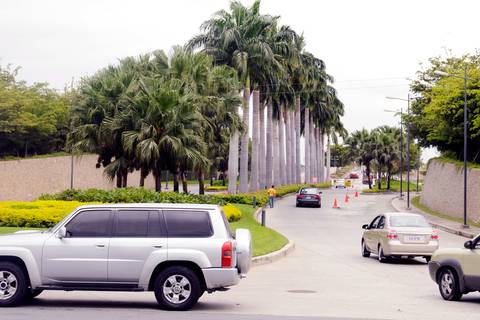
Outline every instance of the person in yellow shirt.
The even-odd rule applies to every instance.
[[[268,189],[267,192],[269,199],[269,207],[272,208],[273,208],[274,204],[274,199],[276,196],[276,191],[274,185],[272,185],[271,188]]]

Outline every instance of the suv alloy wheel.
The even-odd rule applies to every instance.
[[[460,291],[459,284],[457,279],[457,275],[453,271],[448,268],[445,268],[440,271],[440,273],[438,277],[438,281],[439,289],[443,299],[450,301],[457,301],[461,299],[462,295]]]
[[[24,301],[28,290],[26,277],[24,272],[17,264],[9,262],[0,262],[0,306],[5,307],[14,306],[19,304]]]
[[[203,292],[198,276],[189,268],[181,266],[173,266],[167,268],[160,272],[155,282],[154,289],[156,298],[161,307],[166,309],[182,311],[190,309],[199,299]]]

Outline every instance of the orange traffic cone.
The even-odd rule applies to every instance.
[[[359,194],[358,196],[358,191],[356,191],[355,194],[355,198],[358,198]]]
[[[337,202],[337,198],[335,196],[333,206],[334,209],[338,209],[339,207]]]
[[[345,196],[345,203],[348,203],[349,198],[347,193]]]

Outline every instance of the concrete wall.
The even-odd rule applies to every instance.
[[[463,168],[452,163],[448,163],[432,160],[429,165],[424,182],[424,186],[421,198],[421,203],[436,211],[444,213],[454,217],[463,217],[463,191],[464,187]],[[476,221],[480,221],[480,169],[469,169],[467,177],[468,181],[467,188],[468,188],[467,197],[467,211],[469,219]]]
[[[38,159],[32,159],[5,161],[0,161],[0,201],[9,200],[13,200],[26,201],[38,198],[41,194],[48,193],[55,193],[70,188],[70,177],[71,157],[65,156],[63,157],[54,157]],[[109,182],[103,175],[103,168],[98,169],[95,167],[97,156],[93,155],[87,155],[74,158],[74,188],[78,189],[95,188],[110,189],[114,187],[114,182]],[[138,186],[140,178],[139,171],[128,175],[128,186]],[[150,188],[154,188],[154,183],[153,179],[150,175],[145,182],[145,187]]]

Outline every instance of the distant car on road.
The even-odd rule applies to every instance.
[[[429,271],[431,277],[438,285],[441,296],[446,300],[453,301],[460,300],[463,294],[476,291],[480,291],[480,234],[477,237],[464,243],[464,248],[448,248],[435,251],[429,264]]]
[[[238,283],[243,275],[249,271],[252,254],[251,233],[246,229],[237,229],[234,236],[231,231],[227,219],[219,206],[198,204],[153,204],[129,204],[91,205],[79,207],[57,225],[47,231],[20,232],[15,234],[0,236],[0,307],[14,306],[33,298],[45,290],[153,291],[158,302],[162,308],[173,310],[186,310],[195,305],[204,292],[223,291]]]
[[[421,215],[417,214],[396,212],[398,213],[387,213],[379,215],[373,219],[372,223],[363,225],[364,232],[361,241],[361,251],[363,257],[369,257],[371,253],[376,254],[380,262],[384,262],[391,257],[409,257],[422,256],[429,262],[434,251],[438,249],[439,244],[437,231],[433,229],[426,219]]]
[[[335,180],[334,181],[334,185],[336,189],[342,189],[346,188],[345,179],[337,179]]]
[[[351,172],[349,176],[350,179],[357,179],[359,178],[359,174],[356,172]]]
[[[297,192],[296,199],[296,205],[297,207],[304,206],[314,206],[320,208],[321,206],[321,193],[317,188],[309,187],[305,187],[307,188],[302,188]]]

